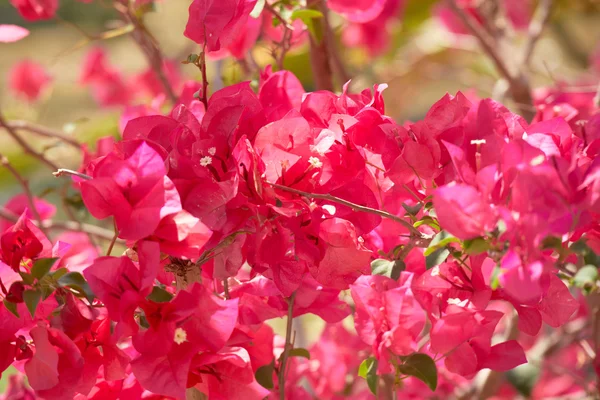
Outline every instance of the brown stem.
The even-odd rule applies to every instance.
[[[176,104],[178,99],[165,74],[163,68],[163,57],[156,41],[147,30],[142,21],[138,18],[133,10],[127,5],[119,3],[115,3],[115,7],[121,14],[123,19],[134,26],[132,37],[146,58],[148,63],[155,73],[162,85],[168,98],[172,104]]]
[[[330,63],[330,58],[331,50],[329,41],[325,39],[326,22],[327,16],[327,8],[323,0],[312,0],[308,2],[307,8],[321,11],[323,17],[313,20],[314,29],[317,34],[316,36],[324,39],[318,40],[313,35],[309,35],[310,45],[310,59],[312,72],[316,90],[324,90],[333,91],[333,75]]]
[[[19,183],[23,189],[24,193],[27,198],[28,203],[29,207],[37,222],[41,228],[43,222],[41,217],[35,205],[34,198],[29,186],[29,182],[14,168],[6,157],[0,153],[0,164],[6,168],[15,178]]]
[[[230,299],[229,285],[228,280],[227,278],[223,280],[224,293],[225,299]]]
[[[288,304],[288,308],[286,330],[286,334],[284,348],[283,352],[281,356],[281,361],[279,367],[278,377],[279,387],[279,394],[280,400],[285,400],[285,379],[287,362],[290,350],[293,348],[292,339],[293,311],[294,302],[296,293],[295,292],[287,299]]]
[[[533,118],[535,112],[531,109],[532,103],[531,91],[528,80],[524,73],[520,69],[512,73],[512,71],[498,52],[499,44],[488,32],[481,27],[474,17],[467,13],[457,5],[456,0],[449,0],[449,4],[455,13],[467,28],[475,37],[483,50],[493,62],[501,76],[508,82],[511,96],[514,101],[518,111],[523,117],[529,121]]]
[[[427,245],[428,239],[424,238],[421,232],[410,223],[395,215],[384,211],[356,204],[329,194],[319,194],[306,192],[281,185],[267,182],[265,182],[274,188],[296,194],[309,198],[321,199],[347,206],[353,210],[377,215],[394,221],[402,225],[408,229],[414,237],[421,239],[419,241],[415,241],[415,245],[421,247]]]
[[[82,149],[80,145],[77,141],[70,137],[60,132],[56,131],[44,126],[32,123],[28,121],[20,120],[13,120],[9,121],[6,121],[6,125],[15,130],[22,130],[27,131],[40,136],[59,139],[64,142],[78,149]]]
[[[54,177],[71,176],[76,176],[82,179],[86,180],[90,180],[94,179],[90,176],[73,170],[61,168],[60,168],[56,170],[58,171],[53,172]]]
[[[528,38],[524,48],[523,56],[521,62],[521,69],[528,67],[535,47],[546,25],[550,18],[553,2],[553,0],[540,0],[540,1],[535,14],[529,26]]]
[[[98,238],[106,240],[112,240],[113,236],[113,232],[94,225],[82,223],[81,224],[75,221],[43,221],[42,227],[49,230],[64,230],[88,233]],[[10,221],[14,223],[18,220],[18,216],[6,209],[0,207],[0,217]],[[39,223],[36,220],[35,224],[39,227]],[[123,241],[119,240],[117,241],[121,243]]]
[[[205,42],[203,50],[199,55],[198,59],[195,64],[199,69],[201,73],[202,79],[202,89],[201,100],[204,105],[206,111],[208,108],[208,84],[209,86],[207,75],[206,58],[205,54],[206,46]]]
[[[116,226],[116,224],[115,222],[114,229],[114,234],[108,247],[106,255],[109,256],[111,255],[113,248],[118,238],[119,232]]]
[[[283,37],[279,44],[280,50],[279,54],[275,54],[275,50],[273,56],[274,57],[279,71],[284,69],[284,62],[285,56],[291,47],[291,41],[293,34],[294,27],[289,24],[287,20],[276,10],[267,2],[265,2],[265,9],[271,13],[276,19],[280,21],[284,29]]]
[[[4,118],[0,111],[0,127],[4,128],[9,135],[14,139],[25,152],[25,153],[29,154],[43,163],[53,170],[57,170],[58,166],[51,161],[46,158],[43,154],[36,151],[24,140],[7,122]]]
[[[340,55],[339,48],[337,43],[336,38],[330,23],[327,15],[324,15],[324,25],[325,39],[328,43],[330,51],[330,56],[332,65],[335,71],[342,83],[345,83],[351,80],[351,76],[348,71]]]

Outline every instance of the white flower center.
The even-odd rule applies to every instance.
[[[207,156],[200,158],[200,165],[204,167],[206,167],[211,164],[212,164],[212,157],[208,156]]]
[[[308,161],[310,165],[314,168],[319,168],[323,166],[323,164],[319,158],[317,157],[311,156]]]
[[[187,339],[187,334],[185,330],[183,328],[179,327],[178,329],[177,327],[174,333],[174,342],[179,345],[180,344],[184,343]]]

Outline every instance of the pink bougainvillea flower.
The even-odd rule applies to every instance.
[[[195,356],[191,363],[190,378],[194,386],[211,398],[217,400],[261,400],[269,395],[269,391],[256,382],[248,353],[245,349],[237,347],[232,347],[217,353],[206,352]],[[209,374],[205,371],[213,371]]]
[[[50,83],[52,79],[43,66],[35,62],[27,60],[24,60],[14,65],[9,73],[9,86],[15,95],[23,97],[30,102],[33,102],[38,99],[44,90]]]
[[[5,203],[4,208],[16,215],[21,215],[26,211],[26,217],[30,219],[35,218],[34,214],[30,209],[30,204],[26,194],[20,194],[13,197]],[[56,212],[56,208],[53,204],[49,203],[43,199],[41,199],[34,197],[33,199],[34,205],[42,221],[48,220],[52,218]],[[8,228],[13,225],[13,223],[0,217],[0,233],[5,231]]]
[[[29,21],[45,20],[53,18],[58,8],[59,4],[58,0],[10,0],[11,4],[15,7],[23,18]]]
[[[222,46],[220,50],[215,51],[208,53],[208,57],[212,59],[221,59],[230,55],[231,56],[239,60],[245,59],[247,54],[255,44],[259,36],[262,23],[260,18],[248,18],[246,23],[229,44]]]
[[[181,204],[179,195],[171,180],[167,177],[163,158],[151,147],[145,141],[134,145],[128,154],[124,154],[124,159],[117,157],[114,153],[103,159],[101,163],[96,165],[94,172],[94,179],[81,182],[81,189],[83,200],[90,211],[96,218],[102,219],[114,215],[120,237],[129,240],[138,240],[152,234],[158,226],[162,218],[181,211]]]
[[[249,16],[257,0],[227,0],[223,1],[209,0],[194,0],[189,8],[189,18],[185,30],[184,35],[197,43],[202,44],[206,43],[208,51],[217,51],[230,45],[241,33],[248,22]]]
[[[85,269],[83,273],[93,292],[104,304],[112,320],[122,323],[119,328],[122,333],[135,333],[138,327],[133,318],[133,313],[142,299],[151,293],[155,278],[158,274],[160,265],[159,261],[160,253],[158,244],[153,242],[139,242],[138,247],[138,253],[139,262],[135,263],[128,257],[98,257],[91,266]]]
[[[425,314],[414,297],[411,289],[412,273],[403,272],[398,282],[383,276],[362,276],[351,287],[351,294],[356,306],[355,323],[358,335],[365,343],[372,346],[374,353],[383,361],[389,360],[389,352],[399,356],[406,356],[418,350],[417,344],[419,335],[425,325]],[[390,369],[389,361],[380,366],[380,372],[384,373]]]
[[[435,190],[433,197],[433,201],[439,221],[444,228],[455,236],[461,239],[471,239],[482,235],[489,231],[495,227],[496,218],[490,204],[483,199],[481,194],[472,186],[461,184],[445,185]]]
[[[107,55],[103,48],[98,47],[91,50],[85,57],[80,75],[79,82],[84,85],[90,85],[94,96],[97,102],[101,105],[106,107],[117,106],[125,106],[130,104],[133,98],[134,90],[126,84],[120,71],[110,65],[107,59]]]
[[[7,43],[16,42],[28,36],[30,32],[27,29],[17,25],[7,24],[0,24],[0,42]]]
[[[361,275],[369,272],[369,265],[371,258],[371,252],[365,248],[363,244],[358,240],[354,226],[348,221],[336,218],[332,218],[321,222],[319,238],[327,245],[326,250],[322,260],[316,265],[309,265],[309,270],[318,282],[332,288],[345,289]]]
[[[42,231],[34,225],[32,221],[27,218],[24,212],[16,223],[1,235],[0,240],[0,260],[8,265],[17,273],[20,269],[22,262],[28,262],[44,255],[50,255],[51,249],[51,244]]]
[[[378,17],[385,7],[386,0],[331,0],[328,4],[330,9],[340,14],[350,21],[352,22],[363,23],[370,21]]]
[[[480,311],[467,310],[457,306],[451,306],[452,311],[434,323],[431,333],[431,350],[436,353],[447,354],[445,365],[448,370],[463,376],[469,377],[482,368],[487,368],[506,371],[526,362],[525,354],[521,346],[514,340],[501,343],[491,347],[491,339],[496,326],[503,315],[501,312],[492,310]]]

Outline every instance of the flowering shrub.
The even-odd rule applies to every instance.
[[[26,181],[4,156],[1,163],[22,183],[24,192],[3,205],[0,223],[0,370],[15,367],[6,399],[264,399],[471,398],[513,399],[519,392],[539,398],[596,394],[594,371],[600,372],[597,311],[600,192],[600,114],[592,96],[561,92],[561,87],[532,92],[520,69],[504,69],[506,60],[494,60],[515,103],[529,101],[529,112],[515,113],[496,101],[460,92],[440,98],[421,120],[400,124],[385,114],[383,83],[357,93],[331,83],[334,49],[328,14],[335,13],[348,23],[343,42],[368,47],[373,55],[383,48],[386,25],[405,5],[399,0],[279,2],[250,0],[192,1],[184,34],[202,48],[182,62],[200,68],[201,81],[184,81],[175,61],[164,59],[142,23],[148,1],[114,4],[149,61],[149,70],[127,79],[100,47],[89,50],[79,78],[102,107],[120,107],[122,138],[102,137],[92,150],[57,132],[25,123],[18,125],[0,115],[0,126],[24,149],[71,183],[88,213],[97,220],[107,220],[112,228],[56,219],[56,207],[33,194]],[[275,65],[262,69],[257,81],[234,84],[209,93],[206,58],[244,58],[259,36],[275,44]],[[475,37],[486,51],[493,51],[481,12],[471,1],[450,1],[437,4],[436,15],[451,32]],[[81,150],[82,161],[78,171],[63,169],[21,139],[20,129],[53,136]],[[10,89],[34,103],[52,78],[35,62],[23,61],[11,71]],[[307,93],[295,75],[281,68],[288,49],[308,43],[317,90]],[[320,338],[308,349],[296,346],[293,318],[312,313],[326,322]],[[53,19],[59,0],[10,0],[25,20]],[[506,2],[509,22],[524,31],[532,19],[527,2]],[[535,365],[540,376],[532,389],[514,382],[514,367]],[[0,41],[16,41],[28,34],[17,27],[0,28]],[[278,336],[267,322],[287,315],[286,332]],[[550,2],[541,1],[538,15],[547,20]],[[569,373],[554,368],[568,364]]]

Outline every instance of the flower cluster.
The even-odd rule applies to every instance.
[[[183,81],[172,62],[160,62],[164,77],[152,69],[137,76],[131,86],[99,48],[88,54],[80,78],[102,106],[122,106],[121,139],[100,138],[94,152],[85,146],[79,172],[71,171],[73,185],[90,215],[115,227],[105,256],[93,235],[81,231],[49,236],[56,208],[42,199],[22,194],[5,203],[0,226],[0,372],[12,366],[27,377],[13,376],[7,398],[84,399],[196,398],[201,393],[210,399],[366,399],[387,389],[407,399],[442,398],[469,392],[475,375],[482,370],[507,371],[545,355],[534,399],[588,391],[582,370],[563,377],[553,367],[553,358],[576,364],[581,349],[575,341],[557,351],[541,333],[544,324],[567,332],[592,314],[581,295],[596,288],[596,251],[600,250],[600,123],[594,98],[542,92],[535,96],[537,114],[531,123],[495,101],[461,93],[443,96],[420,121],[400,124],[385,114],[384,84],[354,94],[347,83],[339,93],[323,90],[308,92],[290,71],[264,68],[256,85],[244,81],[207,94],[205,85]],[[316,14],[285,18],[309,31],[271,24],[273,5],[248,0],[192,1],[185,35],[203,46],[209,56],[244,55],[261,33],[300,42],[308,35]],[[349,21],[352,43],[368,44],[375,27],[385,25],[403,1],[329,1],[329,8]],[[320,338],[306,350],[294,343],[293,318],[313,313],[326,323]],[[28,65],[10,82],[30,99],[36,99],[47,78]],[[22,16],[30,20],[52,18],[58,1],[11,0]],[[269,322],[287,316],[286,337],[275,333]],[[515,398],[514,386],[505,382],[495,398]],[[187,62],[206,68],[203,54],[190,56]],[[515,27],[526,24],[518,10],[510,18]],[[162,78],[172,86],[177,96],[171,103]],[[18,77],[30,69],[40,82]],[[152,106],[135,105],[141,98],[153,98]],[[126,248],[121,256],[112,255],[115,245]]]

